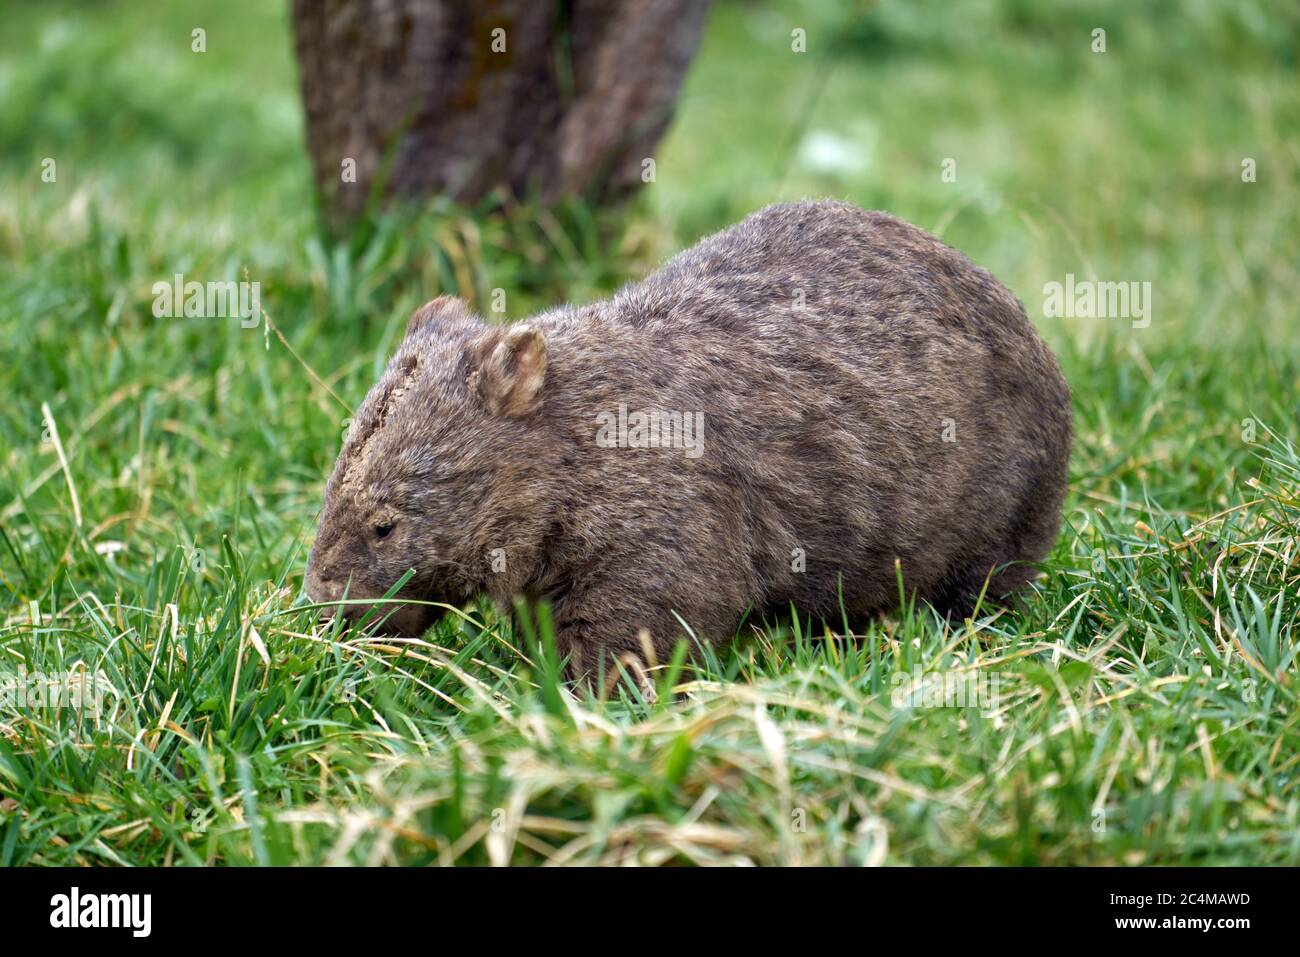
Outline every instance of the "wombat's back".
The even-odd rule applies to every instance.
[[[995,567],[1043,558],[1058,531],[1071,435],[1070,395],[1055,362],[1012,294],[989,274],[934,237],[889,215],[838,203],[803,202],[769,207],[673,258],[661,270],[607,302],[540,318],[557,343],[552,352],[556,397],[548,412],[589,437],[593,411],[645,407],[703,413],[706,451],[697,461],[675,455],[601,455],[573,493],[606,501],[607,486],[644,515],[674,515],[678,531],[655,551],[657,566],[690,582],[676,594],[670,582],[652,583],[679,612],[707,606],[689,594],[693,588],[764,609],[787,610],[789,603],[837,619],[840,594],[849,613],[869,612],[897,603],[895,560],[901,561],[905,584],[942,608],[966,612]],[[1004,593],[1033,574],[1023,564],[996,574],[989,592]],[[602,524],[607,512],[576,505],[575,523]]]

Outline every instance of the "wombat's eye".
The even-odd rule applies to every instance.
[[[393,529],[393,524],[379,524],[374,526],[373,527],[373,533],[377,539],[384,539],[390,534]]]

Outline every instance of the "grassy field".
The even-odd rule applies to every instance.
[[[975,3],[935,3],[719,3],[650,184],[625,211],[473,212],[436,204],[387,216],[341,242],[318,232],[283,3],[8,4],[0,46],[0,676],[102,671],[113,689],[100,710],[0,705],[0,864],[486,863],[1137,864],[1300,863],[1300,458],[1296,451],[1300,339],[1300,16],[1273,3]],[[321,489],[349,414],[382,367],[414,306],[447,291],[483,307],[492,288],[505,289],[511,320],[558,301],[598,298],[703,235],[768,202],[823,195],[891,211],[941,235],[1008,283],[1058,354],[1074,391],[1077,435],[1065,529],[1040,581],[1022,601],[954,627],[913,606],[849,637],[797,620],[749,634],[694,673],[662,674],[655,704],[624,687],[604,701],[570,694],[534,637],[480,606],[403,645],[325,631],[297,606]],[[151,286],[174,276],[259,280],[270,325],[248,330],[232,319],[155,319]],[[1044,284],[1076,279],[1151,282],[1151,322],[1044,317]],[[896,700],[901,676],[975,674],[998,678],[992,707],[933,707]],[[207,29],[207,53],[190,52],[193,28]],[[807,30],[807,53],[791,52],[793,28]]]

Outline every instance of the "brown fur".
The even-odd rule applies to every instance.
[[[908,588],[946,613],[968,614],[991,572],[990,595],[1002,595],[1028,580],[1058,533],[1072,431],[1070,393],[1053,358],[1010,291],[960,253],[892,216],[834,202],[774,205],[705,240],[606,302],[556,308],[510,328],[483,324],[458,300],[443,297],[417,311],[398,353],[360,408],[328,485],[306,589],[319,600],[378,597],[410,567],[416,571],[403,596],[460,603],[485,592],[503,604],[518,596],[550,598],[560,646],[576,675],[611,668],[611,656],[642,655],[637,632],[646,629],[661,662],[682,635],[678,615],[704,640],[727,641],[745,612],[781,614],[790,608],[836,622],[871,614],[897,605],[896,558]],[[597,446],[597,414],[619,409],[703,413],[703,453],[692,457],[679,448],[618,448]],[[397,630],[416,634],[433,621],[430,609],[406,604],[388,619]]]

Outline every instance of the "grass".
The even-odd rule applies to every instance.
[[[48,4],[11,9],[0,43],[0,395],[0,673],[102,671],[113,689],[103,710],[0,706],[0,864],[489,863],[1300,864],[1300,721],[1296,677],[1300,599],[1300,458],[1296,451],[1300,278],[1300,88],[1294,83],[1300,19],[1264,5],[985,2],[950,16],[945,5],[719,3],[657,162],[657,177],[627,210],[461,210],[442,204],[391,213],[338,242],[318,232],[282,4]],[[447,618],[419,641],[398,643],[322,630],[301,607],[301,574],[319,500],[347,416],[381,368],[413,306],[446,291],[486,309],[493,289],[505,290],[508,319],[565,299],[591,300],[766,201],[820,194],[893,210],[966,251],[1018,292],[1074,386],[1077,434],[1065,528],[1037,586],[1018,603],[952,627],[912,605],[849,637],[795,617],[747,634],[692,673],[662,674],[655,704],[623,685],[604,701],[575,695],[558,683],[544,640],[480,607]],[[151,284],[173,276],[239,280],[248,271],[279,334],[220,319],[154,319]],[[1153,323],[1043,318],[1042,285],[1066,276],[1152,282]],[[975,672],[998,677],[995,708],[896,705],[900,677]],[[189,51],[193,27],[207,29],[208,53]],[[807,30],[808,53],[790,52],[792,28]],[[1107,53],[1089,50],[1096,26],[1107,28]],[[57,181],[41,182],[43,158],[57,161]],[[1242,182],[1243,158],[1256,160],[1257,182]]]

